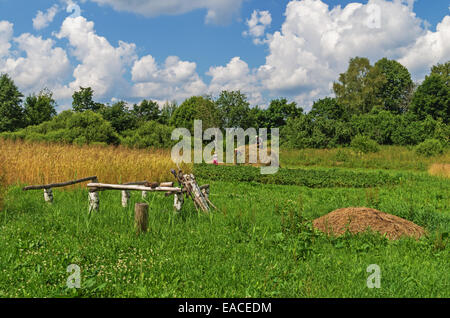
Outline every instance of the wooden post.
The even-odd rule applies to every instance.
[[[44,196],[45,202],[50,203],[54,202],[53,201],[53,196],[52,189],[50,188],[48,189],[44,189]]]
[[[148,204],[144,203],[136,203],[135,206],[135,225],[136,233],[139,234],[143,232],[146,232],[148,228]]]
[[[99,209],[99,199],[98,192],[89,192],[89,213],[91,213],[93,211],[98,211]]]
[[[131,196],[129,191],[123,191],[121,192],[122,196],[122,207],[126,208],[128,205],[128,201],[130,197]]]
[[[184,198],[183,193],[175,193],[174,196],[174,208],[176,212],[180,212],[183,204],[184,202]]]

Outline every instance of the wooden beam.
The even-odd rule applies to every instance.
[[[85,178],[76,180],[74,180],[62,183],[59,183],[44,185],[28,186],[23,188],[24,191],[30,190],[34,190],[49,189],[54,188],[63,187],[80,183],[88,181],[93,181],[93,182],[97,181],[97,177],[96,176],[92,176],[92,177]]]
[[[86,187],[91,188],[98,190],[111,190],[132,191],[136,191],[159,192],[172,192],[176,193],[181,192],[181,188],[173,187],[159,187],[153,188],[144,186],[134,185],[122,185],[112,184],[94,183],[90,183],[86,185],[88,186]]]

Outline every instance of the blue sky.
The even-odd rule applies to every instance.
[[[385,56],[399,61],[409,68],[415,81],[421,81],[432,65],[450,60],[450,29],[449,0],[372,0],[368,1],[308,0],[295,1],[279,0],[165,0],[87,0],[81,1],[59,0],[48,1],[0,0],[0,71],[9,73],[26,95],[46,87],[53,91],[61,110],[70,107],[71,95],[78,86],[92,86],[96,93],[96,99],[103,102],[123,100],[133,103],[145,98],[159,101],[174,100],[180,102],[192,95],[211,94],[216,97],[222,89],[239,89],[245,93],[253,105],[267,105],[271,98],[286,97],[307,109],[315,99],[332,95],[330,86],[340,72],[345,71],[349,57],[366,55],[373,62]],[[66,11],[69,5],[81,8],[81,15],[77,17]]]

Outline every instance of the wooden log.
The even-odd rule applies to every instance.
[[[44,189],[44,198],[45,202],[50,203],[50,205],[53,201],[53,196],[52,189],[48,188],[50,189]]]
[[[184,198],[183,193],[175,193],[174,196],[174,208],[176,212],[180,212],[183,204],[184,202]]]
[[[136,203],[135,206],[135,225],[136,233],[139,234],[147,231],[148,227],[148,204],[144,203]]]
[[[207,212],[210,210],[208,203],[198,185],[193,174],[187,175],[189,174],[187,174],[183,176],[184,180],[184,184],[188,190],[188,193],[190,193],[193,199],[196,204],[202,211]]]
[[[210,190],[209,185],[206,187],[200,187],[200,189],[207,200],[209,199]]]
[[[93,211],[98,211],[99,209],[99,197],[98,192],[89,192],[89,213],[91,213]]]
[[[121,199],[122,207],[126,208],[128,206],[128,202],[131,196],[130,192],[128,191],[122,191],[121,194]]]
[[[52,188],[63,187],[80,183],[88,181],[97,182],[97,178],[98,177],[95,176],[91,177],[75,180],[70,181],[62,183],[57,183],[45,185],[28,186],[23,188],[24,191],[31,190],[51,189]]]
[[[94,183],[91,183],[87,184],[88,189],[89,188],[95,188],[99,190],[119,190],[123,191],[127,190],[130,191],[138,191],[159,192],[157,191],[166,192],[181,192],[181,188],[171,187],[158,187],[154,188],[142,186],[134,185],[122,185],[112,184]]]

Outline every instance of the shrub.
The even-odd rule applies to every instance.
[[[429,157],[441,154],[443,153],[443,147],[440,141],[436,139],[428,139],[416,146],[415,150],[417,154]]]
[[[356,136],[355,136],[351,142],[351,147],[355,149],[364,153],[374,152],[378,152],[380,148],[379,144],[375,141],[366,136],[358,135]]]
[[[129,147],[140,148],[147,148],[151,147],[160,148],[166,148],[171,146],[175,143],[171,139],[171,135],[173,128],[165,125],[160,124],[154,121],[149,121],[141,126],[136,130],[129,130],[124,132],[121,141],[122,144]]]

